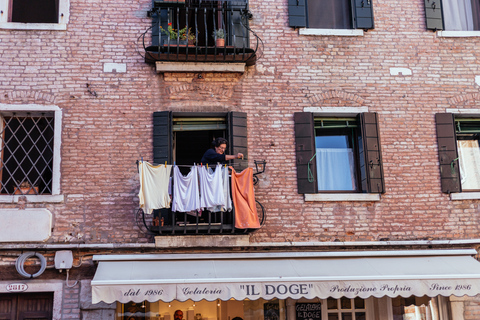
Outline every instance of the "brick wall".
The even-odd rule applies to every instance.
[[[243,74],[185,73],[157,74],[152,66],[145,64],[137,51],[142,49],[136,38],[152,24],[146,16],[150,0],[109,2],[94,0],[85,2],[72,0],[70,11],[70,22],[66,31],[0,30],[0,103],[14,104],[27,103],[58,105],[64,112],[62,141],[61,186],[66,201],[60,204],[27,203],[27,207],[44,205],[55,214],[55,223],[51,242],[122,243],[152,241],[135,226],[133,217],[138,205],[138,180],[135,161],[141,158],[152,159],[152,112],[164,110],[185,111],[242,111],[248,113],[250,164],[255,159],[267,159],[268,165],[255,192],[268,211],[266,226],[252,235],[252,241],[349,241],[389,239],[394,240],[479,238],[478,200],[450,201],[448,195],[441,193],[434,121],[434,114],[449,108],[480,109],[480,93],[474,77],[480,74],[479,38],[441,38],[425,29],[422,0],[416,0],[406,7],[383,1],[374,2],[375,28],[360,37],[316,36],[299,36],[297,30],[289,28],[286,1],[250,1],[250,9],[254,16],[250,26],[263,40],[262,57]],[[296,182],[293,113],[312,106],[319,107],[331,106],[365,107],[379,113],[386,191],[379,202],[306,202],[296,191]],[[126,72],[104,72],[104,63],[126,64]],[[390,68],[409,68],[413,75],[391,75]],[[1,204],[1,207],[16,207],[18,204]]]

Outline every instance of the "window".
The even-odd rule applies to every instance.
[[[26,106],[12,106],[0,105],[0,195],[50,195],[59,194],[59,156],[61,111],[58,107]]]
[[[153,140],[154,154],[154,163],[161,164],[166,162],[170,164],[175,163],[179,165],[192,165],[195,163],[199,163],[205,151],[211,147],[211,143],[215,137],[225,137],[229,142],[225,154],[235,154],[240,152],[244,154],[244,160],[235,160],[236,168],[240,170],[247,167],[248,152],[247,145],[247,129],[246,114],[241,112],[209,113],[191,113],[185,112],[173,113],[169,111],[163,112],[155,112],[153,116],[154,126],[154,136]]]
[[[65,30],[69,15],[69,0],[0,0],[0,10],[4,12],[0,17],[0,28],[13,29],[36,29],[59,30]]]
[[[299,193],[338,192],[384,193],[383,169],[381,158],[380,140],[376,113],[361,113],[354,118],[332,117],[315,117],[312,113],[306,112],[294,113],[296,145],[297,171],[297,184]]]
[[[480,191],[480,148],[479,144],[480,136],[480,118],[455,117],[452,113],[436,114],[437,134],[442,186],[442,191],[446,193],[469,191]]]
[[[351,299],[343,297],[344,298],[338,299],[328,298],[326,302],[327,302],[327,311],[328,315],[327,320],[366,320],[366,309],[365,300],[360,298]]]
[[[291,27],[300,27],[326,29],[374,29],[372,4],[372,0],[289,0],[289,19]]]
[[[441,1],[429,0],[425,0],[425,12],[427,29],[437,30],[458,31],[471,31],[480,30],[480,0],[445,0]]]

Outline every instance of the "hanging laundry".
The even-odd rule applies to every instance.
[[[199,168],[200,194],[200,204],[202,209],[211,208],[217,206],[221,206],[225,207],[226,205],[223,191],[222,166],[217,164],[214,171],[210,168],[203,166]]]
[[[222,205],[213,207],[209,207],[208,210],[212,212],[228,212],[232,210],[232,201],[230,195],[230,187],[229,174],[229,170],[226,166],[222,166],[221,171],[222,171],[221,176],[222,174],[223,188],[223,194],[224,202]]]
[[[139,161],[139,168],[140,186],[139,195],[139,204],[146,214],[151,214],[154,209],[169,208],[171,201],[168,190],[169,186],[169,179],[172,167],[171,165],[159,165],[155,166],[145,161]]]
[[[232,195],[235,212],[235,228],[241,229],[254,228],[260,228],[260,222],[257,213],[253,183],[253,168],[248,168],[237,174],[233,167],[230,167],[232,171]]]
[[[199,184],[198,181],[198,171],[197,166],[192,166],[190,172],[184,177],[177,166],[174,166],[173,173],[173,199],[172,210],[179,212],[185,212],[196,211],[200,210]]]

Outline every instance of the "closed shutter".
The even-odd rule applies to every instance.
[[[306,27],[306,6],[305,4],[306,0],[288,0],[289,20],[290,27]]]
[[[0,319],[16,319],[17,303],[17,296],[14,294],[0,294]]]
[[[53,292],[48,293],[27,293],[18,295],[18,319],[24,320],[35,319],[48,320],[52,319],[53,313]]]
[[[226,153],[234,155],[241,152],[244,156],[244,160],[236,159],[232,162],[236,165],[234,167],[237,171],[242,170],[248,167],[248,150],[247,127],[247,114],[243,112],[228,112],[228,133],[229,145],[227,149]]]
[[[426,28],[430,30],[444,30],[443,15],[443,9],[442,0],[424,0],[425,8]]]
[[[312,157],[316,154],[315,145],[315,141],[314,118],[312,113],[306,112],[296,112],[294,116],[295,144],[296,154],[297,182],[298,194],[313,193],[318,193],[318,188],[316,166],[316,159]]]
[[[358,29],[373,29],[374,27],[373,11],[372,4],[372,0],[352,0],[354,8],[355,16],[355,27]]]
[[[380,142],[380,136],[378,124],[378,117],[377,113],[361,113],[359,116],[359,121],[361,128],[361,134],[359,137],[359,153],[362,191],[370,193],[385,193],[382,157]]]
[[[166,162],[171,165],[172,161],[172,142],[173,138],[172,127],[172,112],[168,111],[164,111],[160,112],[154,112],[153,117],[153,162],[157,164],[162,164]]]
[[[461,192],[461,188],[460,175],[458,163],[458,155],[456,141],[456,136],[454,122],[454,115],[449,113],[440,113],[435,115],[437,136],[437,140],[439,156],[440,170],[441,184],[442,192],[446,193]]]

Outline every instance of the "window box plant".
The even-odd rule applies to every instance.
[[[180,44],[186,45],[186,44],[190,45],[194,45],[196,39],[195,35],[190,28],[185,27],[178,30],[173,28],[172,23],[168,23],[168,26],[166,30],[160,26],[160,30],[166,37],[162,39],[162,44],[165,45],[171,44],[176,45],[182,45]]]
[[[213,37],[215,40],[216,47],[224,47],[225,45],[225,38],[226,34],[224,30],[225,29],[218,29],[213,32]]]

